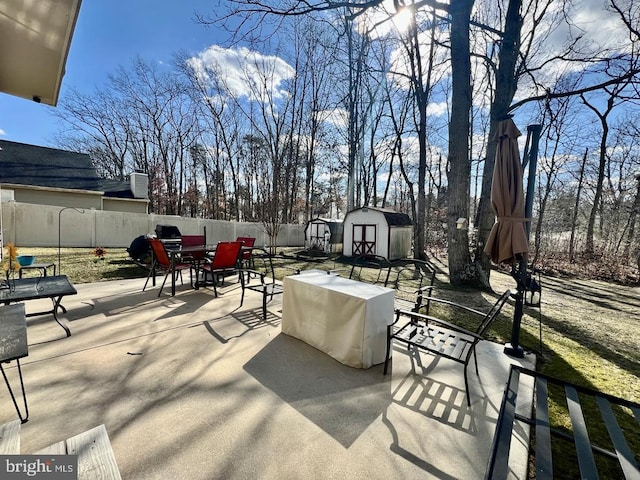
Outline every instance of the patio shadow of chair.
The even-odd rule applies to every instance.
[[[392,439],[389,450],[436,478],[453,480],[459,478],[456,466],[449,469],[450,459],[459,456],[461,452],[454,452],[449,449],[447,459],[433,452],[433,442],[447,445],[452,448],[462,448],[458,442],[461,437],[477,439],[471,442],[488,451],[497,415],[497,411],[488,397],[475,401],[471,408],[467,406],[465,390],[423,374],[411,371],[392,383],[391,404],[382,414],[382,423],[388,429]],[[431,441],[421,433],[426,431],[430,432]],[[433,364],[439,363],[439,359],[435,358]],[[478,469],[485,468],[483,463]]]
[[[259,307],[254,309],[231,313],[213,321],[210,320],[203,322],[205,329],[222,344],[226,344],[231,340],[240,338],[246,334],[260,328],[267,327],[275,328],[280,326],[281,321],[280,317],[270,312],[267,313],[266,320],[262,315],[262,309]]]
[[[477,411],[485,411],[488,402],[487,398],[482,399],[479,407],[469,408],[466,403],[465,390],[449,383],[432,378],[428,374],[411,371],[404,376],[392,391],[392,399],[393,403],[458,430],[472,435],[478,432],[477,421]],[[435,358],[431,365],[439,363],[439,359]]]
[[[405,363],[408,359],[410,367],[408,375],[414,377],[418,380],[423,379],[425,384],[438,383],[442,388],[446,388],[452,394],[456,404],[460,402],[460,395],[466,404],[467,393],[464,387],[463,377],[459,374],[460,364],[452,363],[445,358],[438,356],[424,354],[415,349],[407,349],[403,344],[393,345],[394,355],[401,355],[405,357]],[[492,407],[497,416],[499,405],[490,401],[488,388],[489,384],[499,390],[503,389],[503,383],[493,386],[493,378],[484,380],[481,375],[469,376],[469,384],[473,389],[475,395],[480,397],[482,404],[487,407]],[[485,362],[484,357],[488,352],[478,352],[479,368],[486,374],[485,369],[481,366]],[[474,410],[477,400],[464,407],[468,410]],[[393,366],[390,362],[389,372],[393,373]],[[441,380],[446,377],[446,381]]]
[[[280,333],[249,361],[244,366],[244,370],[345,447],[350,447],[385,410],[391,402],[390,389],[390,378],[381,375],[382,364],[366,370],[353,368],[342,364],[327,355],[299,340]]]

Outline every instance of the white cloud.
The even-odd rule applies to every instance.
[[[0,136],[5,136],[6,134],[6,132],[2,129],[0,127]]]
[[[348,125],[348,119],[349,117],[347,109],[336,108],[336,109],[324,111],[321,117],[323,120],[333,125],[338,128],[342,128],[346,129]]]
[[[427,107],[427,115],[432,116],[440,117],[446,115],[447,115],[448,109],[448,102],[430,102]]]
[[[295,76],[295,70],[279,57],[271,55],[264,55],[258,52],[249,50],[245,47],[227,49],[216,45],[212,45],[187,61],[188,65],[192,68],[200,80],[209,83],[215,80],[224,85],[227,92],[235,97],[245,97],[255,99],[264,99],[269,94],[275,98],[283,98],[288,94],[282,87],[283,82]]]
[[[580,39],[576,46],[576,57],[582,56],[586,57],[597,54],[602,57],[602,52],[627,53],[631,51],[631,44],[628,30],[616,13],[607,8],[608,3],[601,0],[583,0],[579,2],[575,2],[567,12],[562,11],[562,2],[554,2],[548,18],[564,19],[566,13],[566,17],[570,19],[571,25],[563,21],[556,26],[552,26],[549,20],[539,27],[538,37],[541,47],[534,58],[529,64],[533,67],[544,64],[547,60],[564,53],[568,44],[580,36]],[[589,68],[588,64],[580,62],[565,61],[555,60],[546,64],[544,68],[536,73],[537,81],[545,86],[553,90],[557,81],[565,75],[582,71]],[[519,88],[516,100],[531,95],[544,93],[530,83],[526,76]],[[523,32],[529,27],[525,24]]]

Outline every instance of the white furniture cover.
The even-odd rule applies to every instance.
[[[394,290],[320,272],[304,273],[285,277],[283,282],[284,286],[282,320],[282,332],[297,338],[326,353],[342,363],[357,368],[367,368],[383,362],[385,358],[387,325],[393,321]]]

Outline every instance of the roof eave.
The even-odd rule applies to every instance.
[[[0,91],[20,97],[53,106],[57,105],[60,90],[73,34],[81,5],[81,0],[39,0],[35,2],[0,2],[0,56],[3,60],[0,64]]]

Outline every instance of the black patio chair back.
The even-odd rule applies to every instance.
[[[430,305],[430,301],[436,277],[436,270],[431,264],[425,261],[417,259],[408,259],[398,266],[389,266],[384,286],[395,290],[394,303],[394,308],[414,311],[429,314]]]
[[[265,250],[261,248],[254,248],[252,251],[252,268],[245,268],[241,270],[240,276],[242,291],[240,306],[243,305],[246,290],[253,291],[262,294],[262,309],[263,319],[267,320],[267,305],[275,296],[283,293],[283,286],[281,281],[276,278],[276,270],[274,267],[273,257]],[[279,265],[279,269],[285,269],[291,274],[300,274],[300,269],[284,265]]]
[[[352,265],[349,276],[350,279],[375,284],[384,285],[388,282],[389,269],[391,265],[389,261],[384,257],[376,255],[361,255],[353,259]]]

